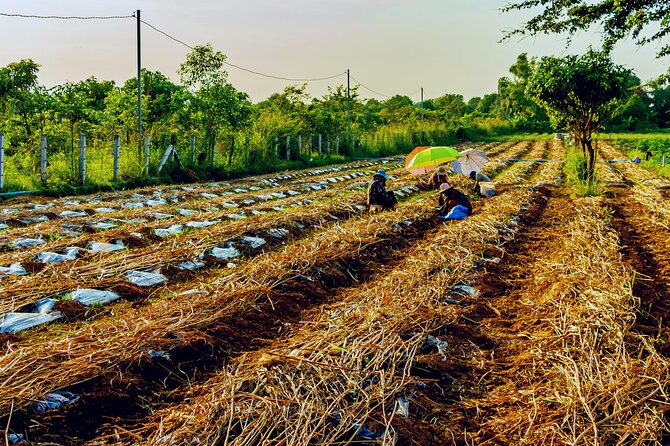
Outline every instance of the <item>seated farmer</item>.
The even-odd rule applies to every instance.
[[[440,166],[431,174],[429,181],[430,188],[434,190],[439,190],[440,185],[447,182],[447,170],[445,166]]]
[[[438,218],[445,220],[452,220],[456,219],[460,220],[464,219],[472,213],[472,207],[470,201],[466,195],[456,189],[452,188],[448,183],[444,183],[440,186]]]
[[[470,179],[474,180],[473,191],[477,193],[481,197],[485,197],[489,198],[493,196],[496,192],[495,187],[488,176],[481,172],[471,171],[469,175]],[[485,183],[487,184],[480,184]]]
[[[386,180],[387,178],[385,170],[378,170],[373,176],[373,178],[369,185],[368,192],[368,198],[367,203],[369,207],[376,205],[381,206],[384,210],[389,209],[393,209],[397,203],[396,195],[391,191],[386,191]]]

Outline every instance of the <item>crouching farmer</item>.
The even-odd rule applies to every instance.
[[[385,170],[378,170],[373,176],[368,188],[368,197],[367,202],[368,206],[371,211],[379,209],[388,210],[393,210],[397,202],[394,192],[386,190],[386,182],[387,178]]]
[[[453,188],[447,183],[440,184],[440,189],[438,205],[438,218],[442,220],[463,220],[472,213],[472,207],[470,201],[466,195],[458,190]]]

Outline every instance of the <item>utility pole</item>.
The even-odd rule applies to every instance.
[[[348,105],[347,112],[347,149],[351,154],[351,146],[350,148],[351,140],[351,134],[350,130],[351,120],[351,108],[350,85],[350,71],[351,70],[347,69],[347,107]]]
[[[423,106],[424,96],[423,87],[421,87],[421,107],[420,105],[421,111],[421,121],[425,120],[424,119],[424,110]]]
[[[142,122],[141,99],[141,33],[141,23],[140,12],[139,8],[136,12],[137,28],[137,94],[138,102],[137,106],[138,110],[138,136],[139,134],[138,143],[139,147],[141,148],[142,140]]]

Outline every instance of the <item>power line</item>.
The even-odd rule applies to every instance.
[[[119,16],[68,16],[46,15],[28,15],[22,14],[4,13],[0,12],[0,16],[25,18],[44,19],[71,20],[99,20],[122,19],[133,18],[135,15]]]
[[[352,76],[351,75],[351,79],[352,79],[360,85],[360,86],[369,91],[380,96],[382,96],[388,99],[389,98],[393,97],[376,91],[366,86],[358,80]]]
[[[346,74],[346,72],[339,73],[329,76],[314,78],[291,78],[267,74],[257,71],[249,69],[224,61],[225,65],[233,67],[243,71],[262,76],[275,79],[291,81],[318,81],[332,79]],[[180,44],[181,44],[190,49],[194,49],[194,47],[188,44],[183,41],[172,36],[166,32],[143,20],[140,21],[159,33]]]

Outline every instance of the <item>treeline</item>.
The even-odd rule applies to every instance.
[[[151,144],[148,175],[154,175],[161,155],[168,145],[175,145],[188,179],[222,178],[233,174],[263,172],[313,160],[332,161],[333,157],[376,156],[400,153],[419,145],[451,144],[459,140],[473,140],[518,132],[548,132],[553,128],[545,111],[527,98],[524,90],[535,63],[523,53],[510,69],[511,77],[500,79],[497,92],[465,101],[462,95],[450,93],[419,103],[406,96],[397,95],[383,101],[361,98],[358,88],[333,87],[323,97],[313,98],[308,95],[306,85],[292,85],[256,104],[227,81],[227,74],[223,69],[224,55],[205,45],[194,48],[179,69],[180,83],[175,83],[158,71],[142,70],[142,127]],[[85,134],[87,143],[87,178],[96,185],[110,184],[112,176],[112,140],[117,134],[121,140],[120,178],[127,181],[145,177],[144,142],[137,130],[137,80],[133,78],[120,85],[92,77],[78,83],[67,83],[48,89],[38,82],[39,64],[27,59],[0,68],[0,133],[5,134],[5,189],[24,189],[38,187],[41,135],[46,133],[48,140],[50,186],[74,185],[78,180],[80,134]],[[670,89],[634,89],[641,81],[633,76],[630,83],[635,92],[621,105],[618,117],[610,124],[623,131],[666,127],[670,118]],[[175,165],[169,165],[165,172],[175,178]]]

